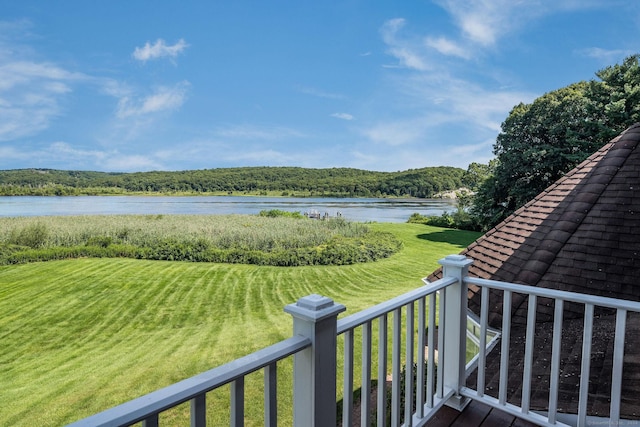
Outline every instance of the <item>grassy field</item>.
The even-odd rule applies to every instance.
[[[347,266],[281,267],[134,260],[130,259],[81,259],[0,267],[0,425],[25,426],[55,426],[65,424],[214,367],[290,336],[292,325],[291,317],[283,312],[283,307],[310,293],[325,295],[347,306],[350,314],[421,285],[421,279],[437,268],[437,260],[445,255],[458,252],[477,237],[477,233],[443,229],[414,224],[371,224],[372,229],[393,232],[405,245],[401,252],[381,261]],[[208,395],[210,409],[209,420],[212,425],[227,424],[226,395],[221,392]],[[247,425],[261,425],[262,406],[247,404]],[[166,415],[170,424],[185,424],[184,411],[179,410]],[[285,416],[291,400],[290,393],[282,389],[281,411]],[[247,380],[247,388],[261,381],[261,375]],[[289,373],[286,363],[280,371],[285,380]]]
[[[39,247],[48,247],[85,245],[90,241],[99,238],[108,239],[114,243],[129,244],[137,246],[150,246],[161,240],[203,241],[217,247],[224,248],[246,247],[255,250],[270,250],[275,245],[294,248],[320,245],[335,235],[349,237],[360,236],[366,233],[366,227],[360,223],[341,220],[323,221],[310,221],[303,218],[297,221],[287,217],[268,217],[256,215],[81,215],[76,216],[22,217],[0,217],[0,243],[11,243]]]
[[[323,265],[341,265],[372,261],[387,257],[400,249],[401,243],[389,233],[372,232],[367,225],[338,218],[318,221],[305,218],[299,213],[272,210],[261,212],[261,215],[109,215],[0,218],[0,265],[89,257],[127,257],[135,259],[235,263],[280,266]]]

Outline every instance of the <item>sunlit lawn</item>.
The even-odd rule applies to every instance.
[[[413,224],[372,224],[372,228],[394,232],[404,243],[404,250],[390,258],[373,263],[334,267],[268,267],[203,263],[144,261],[125,259],[83,259],[0,267],[0,425],[53,426],[66,424],[224,363],[290,336],[292,325],[291,317],[282,310],[284,306],[307,294],[315,293],[328,296],[348,307],[348,315],[421,285],[421,279],[438,267],[437,260],[448,254],[457,253],[477,237],[477,233],[448,230]],[[228,424],[225,390],[208,396],[210,425]],[[247,404],[247,425],[262,425],[262,405]],[[260,391],[252,391],[252,384],[262,383],[261,374],[247,379],[247,403],[254,394],[261,400]],[[290,390],[281,390],[281,411],[284,418],[290,409]],[[184,424],[184,411],[178,410],[165,416],[171,424]],[[290,375],[289,361],[279,370],[283,383]]]

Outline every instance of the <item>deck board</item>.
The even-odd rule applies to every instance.
[[[489,427],[493,426],[518,427],[534,427],[535,424],[525,421],[507,413],[494,408],[477,401],[471,401],[467,407],[461,412],[455,410],[446,406],[437,411],[435,415],[429,420],[425,426],[430,427]]]

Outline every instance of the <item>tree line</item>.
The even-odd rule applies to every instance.
[[[379,197],[406,197],[429,198],[441,192],[455,190],[463,186],[464,169],[452,167],[432,167],[395,172],[379,172],[348,168],[333,168],[317,169],[294,167],[240,167],[170,172],[160,171],[125,173],[118,173],[83,171],[69,171],[49,169],[24,169],[0,171],[0,195],[85,195],[152,193],[175,194],[252,194],[294,196]]]

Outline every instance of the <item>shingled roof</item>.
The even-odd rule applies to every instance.
[[[469,272],[471,276],[608,297],[640,301],[640,168],[640,123],[632,126],[471,245],[461,253],[474,260]],[[577,404],[577,390],[580,356],[571,354],[574,347],[580,348],[582,338],[581,311],[569,304],[565,309],[565,331],[563,335],[563,378],[561,382],[562,411],[573,412]],[[599,376],[590,389],[590,395],[600,395],[599,387],[606,388],[610,372],[612,325],[614,317],[602,312],[594,326],[594,343],[601,360],[592,360],[592,376]],[[636,343],[625,347],[625,376],[630,380],[623,382],[623,396],[640,396],[640,352],[637,343],[640,338],[639,320],[629,318],[628,339]],[[536,345],[538,360],[548,360],[551,331],[550,322],[554,304],[540,299],[538,306]],[[512,346],[523,347],[527,305],[526,297],[514,294],[512,305],[512,321],[514,325],[510,339]],[[501,297],[493,294],[490,298],[490,325],[499,328],[502,320]],[[510,354],[510,368],[513,378],[513,392],[517,395],[522,372],[516,368],[520,362],[517,351]],[[640,415],[640,402],[623,401],[623,415],[636,418]],[[469,292],[469,308],[478,314],[480,300],[477,289],[471,288]],[[544,379],[549,366],[538,365],[541,393],[548,395],[548,385]],[[608,403],[595,401],[590,412],[595,415],[606,414]],[[496,386],[496,378],[487,382],[487,393]],[[499,362],[494,355],[488,360],[487,369]],[[440,268],[430,276],[429,281],[442,277]],[[538,404],[542,410],[546,404],[546,398],[541,395]]]

